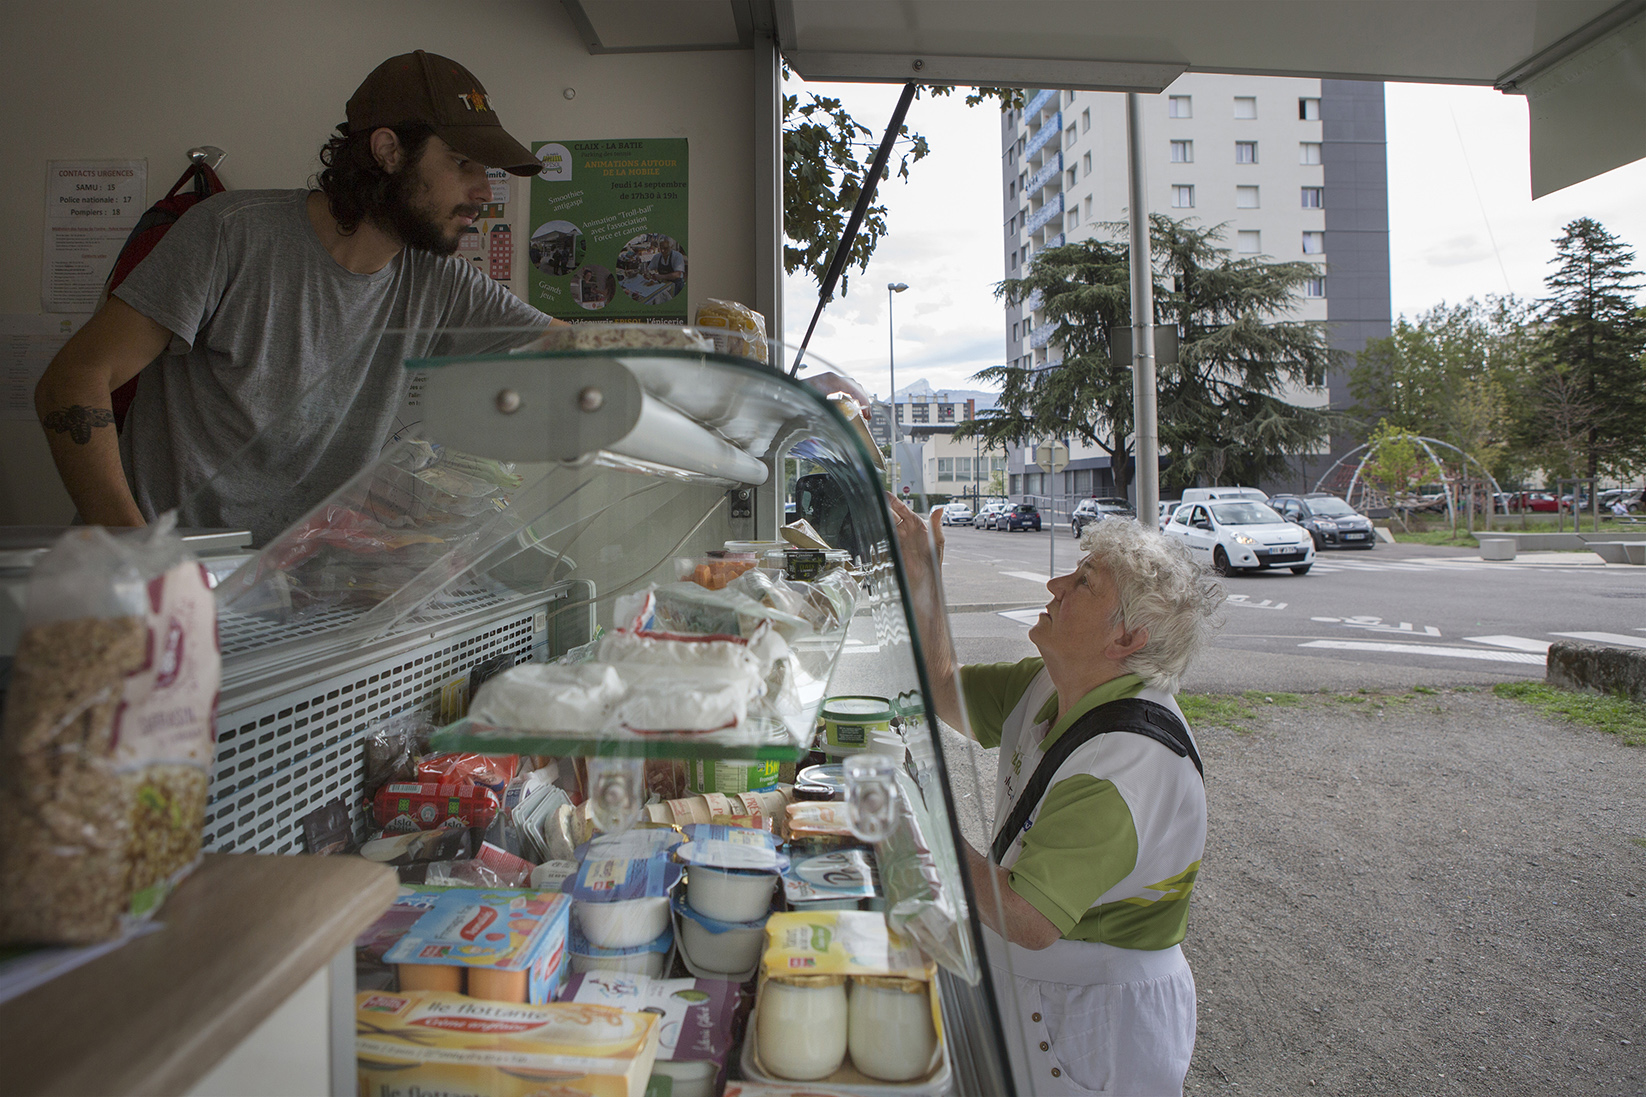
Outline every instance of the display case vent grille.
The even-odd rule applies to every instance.
[[[204,846],[207,850],[272,853],[304,853],[301,819],[313,810],[340,797],[347,801],[356,837],[363,833],[367,819],[360,800],[363,777],[363,741],[368,730],[380,721],[415,708],[434,710],[441,685],[485,660],[512,653],[520,662],[533,658],[534,614],[541,612],[542,602],[531,602],[503,618],[489,617],[484,624],[395,652],[391,657],[330,677],[317,677],[301,688],[218,715],[218,741],[206,814]]]

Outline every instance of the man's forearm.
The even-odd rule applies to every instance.
[[[66,391],[43,380],[35,395],[37,413],[62,480],[83,521],[89,524],[112,526],[143,526],[146,522],[135,501],[121,463],[114,420],[108,393]]]

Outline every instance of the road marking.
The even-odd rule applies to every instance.
[[[1298,645],[1301,647],[1373,652],[1390,652],[1541,665],[1546,661],[1544,656],[1518,652],[1482,650],[1388,642],[1317,640]]]
[[[877,654],[880,650],[880,645],[876,643],[866,643],[862,641],[848,639],[843,646],[842,653],[854,655],[865,654]]]
[[[1042,573],[1038,573],[1023,571],[1003,571],[999,573],[1008,577],[1018,578],[1042,584],[1044,584],[1050,581],[1050,576]]]
[[[1284,602],[1274,603],[1270,598],[1255,602],[1250,600],[1248,595],[1228,595],[1225,602],[1240,608],[1247,608],[1273,610],[1284,610],[1288,604]]]
[[[1341,624],[1346,627],[1359,628],[1376,632],[1385,632],[1403,635],[1418,635],[1411,622],[1401,622],[1397,625],[1385,624],[1379,616],[1353,616],[1348,618],[1326,617],[1311,617],[1313,622]],[[1433,638],[1439,638],[1441,634],[1440,630],[1433,626],[1424,626],[1422,635]]]
[[[1464,637],[1470,642],[1494,645],[1529,652],[1546,653],[1551,642],[1506,635],[1488,636]]]
[[[1021,610],[999,611],[998,615],[1018,623],[1031,627],[1038,619],[1043,610],[1037,609],[1023,609]]]
[[[1603,644],[1619,645],[1646,648],[1646,638],[1603,632],[1558,632],[1549,634],[1566,638],[1590,641]]]

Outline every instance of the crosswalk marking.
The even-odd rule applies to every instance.
[[[1503,662],[1531,664],[1544,664],[1545,656],[1514,651],[1500,651],[1388,642],[1317,640],[1298,645],[1305,648],[1413,654]]]
[[[1008,577],[1018,578],[1042,584],[1049,582],[1050,578],[1047,574],[1024,571],[1003,571],[999,573]]]
[[[1646,648],[1646,638],[1605,632],[1557,632],[1551,634],[1559,637],[1596,642],[1596,643]]]
[[[1550,645],[1549,641],[1506,635],[1464,637],[1470,642],[1486,644],[1529,652],[1546,653]]]

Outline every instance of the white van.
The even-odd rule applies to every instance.
[[[1180,502],[1184,503],[1226,500],[1248,500],[1261,503],[1267,503],[1269,498],[1266,494],[1256,488],[1232,486],[1228,487],[1188,488],[1182,490]]]

